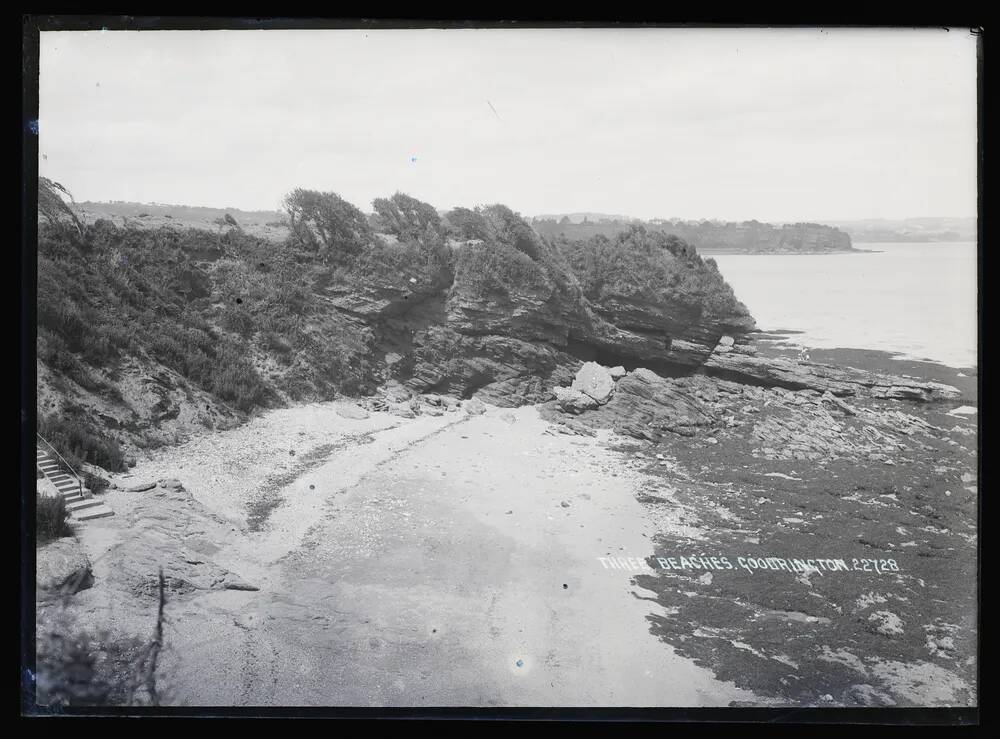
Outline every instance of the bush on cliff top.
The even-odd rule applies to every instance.
[[[646,229],[641,226],[634,226],[610,239],[600,234],[584,241],[556,240],[557,247],[565,256],[572,270],[578,279],[587,298],[599,305],[605,300],[613,297],[639,300],[656,304],[676,304],[696,312],[714,316],[747,315],[746,308],[737,300],[731,288],[722,278],[717,269],[703,262],[694,249],[678,237]]]
[[[447,214],[447,223],[454,237],[482,241],[461,246],[456,253],[455,289],[484,296],[549,291],[565,304],[578,303],[581,293],[575,277],[564,257],[554,245],[538,236],[521,216],[504,205],[494,204],[473,210],[457,208]]]
[[[403,193],[398,192],[389,198],[377,198],[372,202],[376,213],[376,224],[381,232],[394,235],[402,242],[417,241],[423,238],[429,233],[441,234],[441,218],[433,206]]]
[[[296,189],[285,197],[283,205],[289,216],[292,240],[323,255],[336,259],[343,255],[357,254],[373,241],[374,235],[366,217],[359,209],[335,193]]]

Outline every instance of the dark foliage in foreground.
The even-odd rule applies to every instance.
[[[110,706],[161,705],[169,691],[158,685],[157,667],[160,653],[164,646],[163,626],[165,621],[165,579],[161,568],[158,580],[158,601],[152,637],[148,639],[112,633],[104,630],[94,634],[77,626],[64,600],[39,631],[36,654],[35,697],[37,705],[57,709],[75,706]]]
[[[36,669],[38,680],[36,699],[39,705],[56,707],[77,706],[129,705],[134,694],[132,665],[143,648],[142,642],[136,638],[115,639],[105,635],[98,638],[86,632],[44,634],[38,646]]]
[[[50,496],[38,494],[36,506],[36,546],[40,546],[52,540],[73,535],[73,531],[69,521],[69,513],[65,506],[65,502],[61,495]]]

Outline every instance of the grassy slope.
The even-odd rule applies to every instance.
[[[231,230],[223,235],[194,230],[119,228],[100,222],[88,228],[82,241],[76,243],[61,231],[44,227],[39,236],[37,313],[38,321],[38,361],[60,402],[39,420],[43,435],[81,459],[112,468],[121,468],[120,452],[115,450],[115,438],[135,441],[126,428],[113,435],[80,398],[98,397],[108,405],[129,406],[129,399],[122,396],[123,376],[138,366],[146,376],[165,368],[191,399],[207,395],[235,417],[290,400],[320,399],[363,389],[370,376],[364,332],[321,303],[309,287],[315,271],[307,256]]]

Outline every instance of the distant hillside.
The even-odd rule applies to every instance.
[[[536,217],[531,224],[541,235],[552,238],[562,235],[570,239],[587,239],[599,235],[610,237],[633,225],[641,225],[649,230],[677,236],[693,246],[702,254],[746,253],[751,254],[812,253],[834,253],[854,250],[849,234],[830,226],[813,223],[801,223],[776,225],[750,221],[739,223],[731,222],[650,220],[607,218],[592,220],[588,217],[577,223],[567,215],[557,218]]]
[[[623,223],[642,223],[641,219],[621,214],[611,214],[596,212],[570,212],[572,213],[548,214],[541,214],[534,216],[532,220],[559,220],[566,218],[573,223],[580,223],[586,220],[591,222],[602,221],[617,221]]]
[[[233,225],[224,221],[227,214],[231,216],[242,230],[249,235],[276,241],[282,240],[289,235],[287,216],[283,211],[246,211],[236,208],[216,208],[152,203],[148,204],[121,201],[111,202],[95,202],[86,201],[77,203],[74,209],[85,222],[92,223],[99,219],[108,220],[118,225],[131,225],[142,228],[157,228],[163,226],[212,230],[227,229]]]
[[[897,220],[874,219],[851,221],[828,221],[827,225],[834,226],[848,233],[854,242],[886,243],[893,242],[920,242],[925,243],[938,242],[975,241],[977,237],[977,218],[922,217]]]

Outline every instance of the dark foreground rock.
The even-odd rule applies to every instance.
[[[829,397],[756,389],[740,396],[746,412],[733,405],[735,423],[689,439],[666,433],[653,444],[631,442],[620,447],[652,478],[639,497],[661,530],[645,573],[637,572],[636,583],[654,593],[665,614],[650,616],[651,629],[679,652],[740,686],[795,706],[965,706],[977,704],[976,421],[952,416],[940,405],[860,398],[843,408]],[[777,560],[822,563],[808,572],[778,565]]]
[[[975,416],[955,411],[958,404],[978,402],[964,390],[961,401],[945,402],[953,393],[940,385],[848,368],[836,376],[865,380],[840,387],[851,391],[836,395],[830,385],[793,389],[742,383],[709,374],[664,378],[640,368],[620,379],[608,404],[572,415],[551,402],[541,409],[556,433],[589,434],[604,427],[622,434],[616,444],[629,466],[645,474],[639,497],[659,532],[645,566],[618,565],[634,574],[634,583],[651,592],[664,611],[649,616],[651,630],[680,653],[756,694],[795,706],[965,706],[977,704],[977,429]],[[809,379],[816,367],[797,370],[793,361],[768,363]],[[879,387],[927,388],[927,393],[880,392]]]
[[[766,387],[703,374],[670,378],[661,377],[648,369],[638,368],[613,382],[611,372],[599,373],[590,365],[582,367],[572,388],[556,388],[556,401],[543,407],[545,417],[558,423],[567,423],[566,414],[574,416],[572,428],[608,428],[626,436],[653,441],[668,434],[690,437],[698,433],[716,434],[722,429],[742,428],[746,438],[756,444],[764,457],[818,459],[853,455],[891,463],[891,455],[901,446],[903,438],[938,429],[908,411],[911,405],[890,403],[880,407],[850,405],[843,397],[923,401],[954,398],[959,392],[948,385],[845,368],[796,362],[785,358],[766,359],[739,355],[741,367],[743,358],[756,360],[751,365],[772,381],[778,372],[787,385],[793,376],[801,387],[791,390],[781,386]],[[600,394],[610,398],[602,405],[576,388],[585,386],[597,375],[614,385]]]
[[[752,356],[742,353],[717,351],[708,358],[703,368],[709,374],[741,382],[795,390],[806,389],[832,393],[837,396],[866,396],[876,398],[928,401],[956,398],[959,393],[955,388],[941,383],[924,381],[910,377],[882,374],[853,368],[798,361],[789,358]]]

